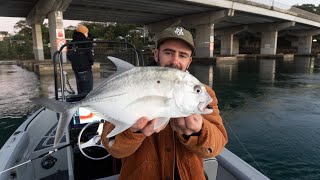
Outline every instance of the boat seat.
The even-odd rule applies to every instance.
[[[208,159],[204,159],[204,170],[208,178],[208,180],[216,180],[217,175],[218,163],[218,162],[216,158],[206,158]]]

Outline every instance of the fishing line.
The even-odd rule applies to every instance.
[[[12,124],[12,125],[7,126],[2,129],[7,129],[14,126],[16,124]]]
[[[231,127],[225,119],[224,122],[230,130],[237,140],[242,147],[253,161],[259,169],[265,176],[266,174],[258,164],[253,157],[245,147],[238,137],[235,133],[233,129]]]
[[[50,151],[47,153],[42,154],[37,157],[24,162],[14,166],[10,168],[4,170],[0,172],[0,174],[4,173],[11,170],[23,165],[35,160],[41,158],[48,156],[55,152],[57,152],[57,151],[67,147],[71,145],[72,145],[72,143],[68,143],[70,144],[67,144],[58,148],[54,149],[55,150]]]

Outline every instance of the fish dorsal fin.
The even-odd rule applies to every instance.
[[[135,67],[135,66],[125,61],[115,57],[110,56],[106,57],[113,62],[116,66],[117,67],[117,71],[116,74],[120,74],[131,69]]]
[[[106,79],[98,86],[89,93],[88,96],[90,96],[98,92],[99,92],[100,88],[101,88],[107,84],[109,80],[122,73],[136,67],[131,64],[125,61],[115,57],[109,56],[107,56],[108,59],[112,61],[115,65],[117,69],[117,71],[109,77]]]

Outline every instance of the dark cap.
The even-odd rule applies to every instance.
[[[189,45],[193,52],[195,49],[194,43],[193,41],[193,37],[191,33],[187,30],[182,27],[171,27],[164,30],[160,33],[160,36],[158,40],[157,41],[157,47],[165,41],[169,39],[179,39],[185,42]]]

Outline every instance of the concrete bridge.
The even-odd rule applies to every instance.
[[[261,45],[260,53],[266,55],[272,55],[276,54],[277,46],[277,40],[279,36],[290,36],[291,45],[298,47],[298,53],[307,54],[311,54],[312,36],[320,34],[320,16],[295,8],[291,7],[269,0],[262,1],[256,0],[192,0],[176,1],[166,0],[160,1],[138,0],[102,0],[88,0],[84,1],[78,0],[24,0],[6,1],[2,0],[0,10],[0,16],[11,17],[26,17],[28,23],[32,28],[34,56],[36,60],[44,60],[43,46],[40,26],[47,17],[49,21],[49,30],[51,49],[51,53],[57,50],[56,42],[64,40],[63,19],[70,20],[82,20],[100,22],[108,22],[137,23],[144,24],[148,31],[157,34],[166,27],[174,25],[180,25],[190,29],[194,32],[196,48],[196,57],[203,58],[213,57],[215,35],[221,36],[221,55],[234,55],[239,53],[239,40],[236,35],[242,32],[259,32],[261,35]]]

